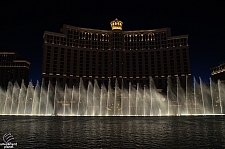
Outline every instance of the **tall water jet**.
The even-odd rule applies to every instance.
[[[56,82],[54,92],[53,106],[53,110],[52,115],[57,115],[56,110],[56,103],[57,105],[56,101],[57,102],[56,98],[57,94],[57,80]]]
[[[109,113],[109,105],[110,95],[111,87],[111,83],[110,78],[108,82],[108,86],[107,99],[107,108],[106,106],[107,112],[106,114],[108,117]]]
[[[92,107],[93,105],[93,110],[92,114],[93,116],[98,115],[99,115],[100,105],[100,89],[97,81],[95,78],[94,82],[93,97],[93,103]]]
[[[101,85],[100,96],[100,109],[99,116],[105,116],[106,114],[107,107],[106,109],[107,105],[107,90],[104,83]]]
[[[103,96],[103,92],[102,87],[101,85],[100,94],[100,109],[99,116],[103,115],[102,114],[102,102],[103,98],[102,100]]]
[[[5,98],[4,107],[4,111],[3,109],[4,112],[2,113],[6,114],[10,114],[10,111],[9,110],[11,106],[12,100],[12,96],[13,86],[12,82],[9,82],[8,85]]]
[[[85,101],[86,97],[86,93],[87,95],[86,90],[84,86],[82,78],[80,78],[79,87],[79,98],[77,111],[77,115],[85,115],[86,105],[87,107],[86,103],[86,99]]]
[[[188,95],[189,97],[188,90],[188,76],[186,74],[186,81],[185,79],[186,83],[186,92],[185,97],[186,101],[185,105],[186,103],[186,113],[189,114],[188,105],[189,105],[188,100]]]
[[[150,82],[149,87],[150,85],[150,116],[153,116],[153,89],[154,83],[152,77],[150,77],[150,81],[148,82]]]
[[[150,96],[150,91],[148,90],[150,90],[148,86],[146,85],[144,85],[143,95],[143,99],[144,101],[143,102],[144,112],[143,112],[145,116],[150,116],[150,103],[151,105]]]
[[[47,96],[46,107],[45,112],[46,110],[45,114],[48,114],[49,102],[50,98],[49,100],[50,96],[49,98],[50,94],[50,87],[51,85],[50,80],[49,80],[47,92]]]
[[[221,101],[220,99],[221,103],[221,114],[225,113],[224,112],[225,100],[224,101],[225,95],[225,89],[224,91],[225,87],[225,84],[220,80],[219,86],[220,90],[219,94],[220,92]]]
[[[5,100],[5,96],[4,98],[5,94],[4,91],[2,89],[0,85],[0,102],[3,103]],[[3,113],[4,111],[4,105],[5,104],[0,104],[0,114],[5,114]]]
[[[37,115],[39,110],[39,105],[40,93],[40,89],[39,82],[37,81],[34,91],[32,105],[32,110],[31,114],[33,115]]]
[[[130,94],[129,92],[130,96],[129,99],[130,97],[129,101],[130,99],[130,115],[136,115],[136,97],[137,99],[136,95],[137,93],[136,89],[136,85],[131,83],[130,86]]]
[[[211,99],[212,103],[211,101],[212,105],[211,104],[213,112],[211,113],[215,114],[214,106],[214,102],[213,89],[213,85],[211,77],[210,80],[210,87]]]
[[[70,115],[71,111],[71,106],[70,103],[71,105],[72,94],[72,90],[69,88],[68,87],[66,83],[64,90],[63,105],[63,115],[65,116],[66,115]]]
[[[54,87],[52,83],[51,82],[50,80],[49,82],[47,91],[47,95],[46,108],[46,113],[44,114],[49,115],[50,115],[54,112],[51,111],[53,111],[54,97]]]
[[[167,114],[169,117],[170,113],[170,104],[169,93],[170,89],[169,84],[169,77],[167,77]]]
[[[93,104],[94,106],[93,99],[93,86],[91,82],[91,81],[88,82],[87,93],[87,99],[86,103],[87,101],[86,111],[86,115],[92,115],[92,114],[94,110],[93,107],[94,109]]]
[[[199,76],[200,83],[201,95],[202,99],[203,113],[204,115],[205,113],[205,106],[204,97],[203,88],[203,84],[201,78]]]
[[[104,116],[107,114],[107,95],[108,97],[106,86],[105,88],[105,84],[102,84],[101,89],[102,93],[101,91],[102,95],[102,97],[101,104],[102,102],[101,106],[102,104],[101,108],[102,110],[100,111],[102,111],[101,115]]]
[[[179,91],[177,93],[177,85],[173,85],[173,83],[170,77],[168,77],[167,80],[167,99],[168,97],[167,101],[168,99],[167,104],[167,116],[169,112],[169,115],[177,115],[178,111],[177,98],[177,94]],[[177,80],[174,80],[174,82],[177,82]]]
[[[194,103],[195,107],[195,114],[197,114],[197,105],[196,92],[196,87],[197,83],[196,85],[196,79],[194,77],[194,97],[195,105]]]
[[[177,115],[180,115],[180,110],[179,105],[180,107],[179,96],[179,88],[180,86],[179,77],[177,77],[177,108],[178,110]]]
[[[218,80],[218,86],[219,96],[220,108],[220,112],[222,115],[223,111],[222,103],[221,90],[221,82],[222,81]]]
[[[43,78],[42,82],[40,95],[39,108],[39,115],[43,115],[46,114],[46,105],[47,97],[47,93],[44,81],[44,80]]]
[[[130,99],[128,99],[129,101],[129,110],[128,114],[131,115],[131,82],[129,82],[129,94],[128,92],[129,96],[128,98]]]
[[[146,85],[144,85],[143,98],[143,116],[146,116]]]
[[[66,101],[67,89],[67,84],[65,84],[64,94],[63,103],[63,113],[64,117],[66,113],[65,110],[66,106],[64,105],[66,105]]]
[[[74,84],[73,88],[72,93],[71,97],[72,95],[71,104],[71,115],[77,115],[78,107],[79,95],[79,91],[75,86]],[[85,94],[87,94],[86,97],[88,96],[88,92]],[[87,107],[86,105],[85,109]],[[88,115],[90,115],[89,113]],[[85,114],[86,116],[86,113]]]
[[[124,103],[124,94],[125,90],[124,92],[124,86],[123,79],[122,79],[121,92],[121,107],[120,111],[121,109],[120,114],[122,117],[124,108],[123,105],[124,107],[123,101]]]
[[[113,109],[114,99],[114,95],[112,94],[114,94],[113,90],[111,86],[111,81],[109,78],[108,85],[108,90],[107,105],[107,115],[113,115]]]
[[[24,114],[24,103],[26,95],[26,88],[24,82],[25,81],[22,81],[20,90],[18,102],[17,111],[17,115],[22,114]]]
[[[194,114],[198,115],[217,114],[224,114],[225,99],[224,101],[225,93],[225,85],[220,81],[216,84],[210,78],[210,86],[205,85],[199,77],[200,83],[199,85],[194,77],[194,89],[188,87],[188,78],[186,75],[186,91],[181,87],[181,83],[178,78],[168,77],[167,80],[167,90],[162,93],[158,92],[151,77],[149,79],[149,88],[144,84],[141,83],[133,84],[129,81],[125,89],[123,80],[120,88],[119,80],[115,81],[115,88],[112,88],[110,78],[108,84],[108,89],[102,84],[99,85],[96,79],[93,86],[90,80],[87,85],[87,91],[81,78],[78,87],[69,88],[66,84],[63,89],[56,81],[55,87],[49,82],[46,89],[43,79],[41,87],[40,88],[38,81],[35,87],[33,85],[31,81],[27,87],[27,89],[23,81],[20,88],[16,81],[14,85],[10,82],[6,91],[0,89],[0,100],[2,104],[0,106],[0,114],[21,115],[59,115],[73,115],[84,116],[88,115],[99,116],[150,116],[173,115]]]
[[[122,101],[121,96],[121,90],[120,90],[118,81],[116,78],[115,83],[114,91],[113,106],[113,114],[114,116],[119,115],[120,115],[121,111],[120,112],[121,108],[121,99]]]
[[[64,105],[64,101],[65,88],[63,89],[62,87],[61,89],[60,83],[56,82],[55,89],[54,101],[54,105],[53,109],[56,109],[54,110],[53,111],[54,115],[63,115],[64,110],[64,106],[62,105]]]
[[[140,83],[137,83],[136,98],[136,115],[140,115],[138,116],[143,115],[144,104],[143,103],[144,98],[143,97],[143,90],[140,85]]]
[[[74,96],[75,88],[73,84],[72,91],[72,97],[70,101],[70,106],[71,110],[70,115],[73,115],[73,110]],[[87,116],[87,111],[86,114]],[[88,98],[87,97],[87,99],[88,99]]]
[[[16,114],[17,111],[16,111],[18,104],[18,100],[20,89],[20,88],[17,82],[15,82],[13,87],[12,98],[11,108],[10,111],[10,115],[15,114]],[[0,91],[1,92],[1,88]],[[1,93],[0,94],[1,97]]]
[[[179,77],[177,77],[177,95],[178,103],[177,103],[179,111],[178,109],[178,115],[180,115],[186,113],[186,109],[185,102],[186,104],[185,99],[186,101],[185,96],[185,92],[181,85],[181,83]]]
[[[118,89],[117,91],[118,87],[118,82],[116,78],[115,83],[115,87],[114,92],[115,90],[114,101],[113,105],[114,109],[113,107],[114,111],[114,117],[117,113],[117,106],[116,108],[117,104],[117,99]]]
[[[31,114],[32,110],[32,102],[33,98],[34,88],[32,82],[29,82],[29,83],[26,94],[25,101],[24,115],[29,114]]]
[[[139,87],[139,83],[137,83],[137,87],[135,101],[135,113],[136,117],[138,114],[138,102],[139,98],[138,97]]]

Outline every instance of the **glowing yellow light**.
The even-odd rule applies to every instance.
[[[118,20],[117,17],[115,20],[110,22],[112,29],[113,30],[122,30],[122,26],[123,22]]]

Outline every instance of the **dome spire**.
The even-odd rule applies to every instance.
[[[110,23],[112,30],[122,30],[122,26],[123,22],[119,20],[116,18],[116,19],[110,22]]]

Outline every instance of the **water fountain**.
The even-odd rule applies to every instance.
[[[80,80],[78,89],[77,87],[68,88],[66,84],[64,88],[60,88],[57,84],[53,86],[50,81],[47,87],[42,83],[41,87],[37,81],[35,88],[31,81],[27,88],[22,81],[21,87],[15,82],[13,85],[10,81],[6,91],[0,90],[0,115],[18,115],[41,116],[118,116],[171,116],[194,115],[221,115],[225,114],[224,108],[225,104],[225,85],[219,80],[217,84],[210,79],[210,85],[206,85],[199,77],[200,83],[198,83],[194,77],[193,87],[188,86],[188,79],[186,76],[186,85],[185,89],[182,88],[178,76],[176,82],[177,82],[176,87],[173,85],[171,79],[167,77],[167,93],[163,94],[158,92],[151,77],[149,80],[149,85],[141,86],[138,82],[134,87],[130,82],[127,88],[125,88],[123,82],[120,89],[117,79],[114,83],[116,86],[112,87],[113,82],[109,80],[107,89],[104,84],[99,85],[95,79],[94,83],[89,81],[86,89],[82,79]]]

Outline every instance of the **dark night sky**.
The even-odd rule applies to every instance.
[[[30,77],[33,81],[40,80],[41,72],[43,36],[44,31],[48,31],[59,32],[63,25],[66,24],[81,27],[112,30],[109,23],[116,18],[124,22],[123,26],[123,30],[157,29],[159,28],[170,27],[172,35],[176,35],[189,34],[189,47],[191,67],[191,72],[193,76],[197,77],[201,76],[204,82],[208,82],[210,75],[210,67],[214,66],[225,60],[225,50],[224,46],[225,38],[225,11],[223,1],[218,0],[209,2],[200,0],[196,1],[163,1],[158,0],[156,1],[140,1],[136,2],[126,1],[90,1],[65,1],[61,2],[49,1],[1,1],[0,10],[0,20],[1,24],[0,31],[0,51],[15,51],[23,58],[29,60],[31,63]]]

